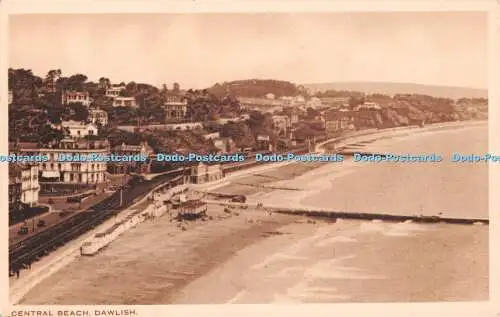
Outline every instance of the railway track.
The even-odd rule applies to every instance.
[[[21,269],[61,246],[89,231],[96,227],[122,210],[133,204],[135,200],[142,198],[152,189],[164,182],[168,184],[170,180],[177,179],[176,183],[180,182],[178,177],[183,171],[178,171],[174,173],[166,175],[161,175],[150,181],[146,181],[138,183],[123,191],[123,205],[120,207],[120,193],[118,192],[101,202],[91,207],[87,210],[83,211],[36,235],[28,238],[9,247],[9,261],[10,271],[14,272]]]

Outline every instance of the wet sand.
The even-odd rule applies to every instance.
[[[174,299],[174,303],[182,304],[239,303],[293,303],[348,302],[402,302],[488,300],[488,227],[432,225],[420,225],[409,223],[390,224],[373,222],[346,221],[341,223],[292,224],[281,228],[282,235],[263,240],[243,250],[225,264],[189,285]]]
[[[40,283],[26,295],[20,304],[79,304],[260,303],[311,302],[443,301],[488,300],[488,226],[394,224],[362,221],[341,221],[334,223],[302,217],[273,214],[255,210],[240,211],[223,220],[217,216],[229,216],[219,207],[210,206],[208,212],[214,220],[189,224],[187,231],[182,231],[166,216],[153,222],[144,223],[126,233],[96,256],[81,258]],[[377,169],[353,167],[346,162],[341,165],[329,163],[293,164],[249,176],[240,177],[231,184],[214,187],[213,191],[251,195],[248,200],[278,202],[285,205],[314,204],[345,204],[337,197],[348,197],[366,207],[386,201],[392,195],[402,195],[397,182],[383,192],[372,185],[362,188],[347,185],[351,181],[358,184],[371,178],[343,177]],[[477,215],[485,213],[480,191],[460,192],[479,204],[468,212]],[[261,189],[244,184],[266,184],[301,187],[308,190],[296,191]],[[416,172],[427,175],[428,181],[435,182],[442,175],[426,167]],[[418,205],[426,201],[424,195],[416,197],[414,192],[406,203]],[[440,201],[444,202],[454,200],[442,192]],[[412,178],[397,178],[402,183],[416,181]],[[400,212],[415,212],[404,204]],[[386,176],[380,174],[381,180],[391,180]],[[456,134],[455,138],[463,138],[463,134]],[[417,181],[427,179],[421,176]]]
[[[193,281],[226,261],[244,247],[264,238],[278,228],[293,221],[293,217],[275,214],[271,216],[264,212],[246,210],[229,216],[220,209],[212,209],[209,214],[216,218],[203,222],[189,223],[186,232],[179,229],[176,221],[171,222],[168,216],[141,225],[129,231],[94,257],[82,257],[43,281],[34,288],[21,300],[19,304],[58,304],[65,305],[88,304],[170,304],[172,296]],[[217,219],[216,215],[229,217],[225,219]]]

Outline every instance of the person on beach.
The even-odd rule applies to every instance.
[[[18,280],[20,276],[20,270],[18,269],[16,269],[16,276]]]

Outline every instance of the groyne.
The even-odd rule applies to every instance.
[[[344,211],[332,210],[320,208],[303,208],[287,207],[275,205],[266,205],[242,203],[210,200],[202,200],[208,204],[214,204],[229,207],[234,207],[247,208],[251,207],[256,208],[260,208],[268,212],[272,212],[285,214],[305,216],[335,219],[368,220],[368,221],[377,220],[393,222],[401,222],[410,221],[418,223],[437,223],[460,224],[465,224],[469,225],[474,224],[478,224],[489,225],[489,219],[471,218],[460,218],[433,216],[411,215],[400,215],[389,212],[365,213],[367,212]]]

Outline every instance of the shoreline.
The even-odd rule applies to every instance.
[[[286,182],[289,180],[300,182],[301,177],[309,173],[316,173],[321,174],[320,170],[324,164],[321,163],[315,164],[310,163],[304,164],[300,162],[285,162],[285,164],[281,163],[272,163],[267,166],[259,166],[231,174],[226,178],[218,182],[205,185],[198,188],[212,191],[215,189],[223,189],[233,188],[232,191],[250,193],[249,200],[257,200],[265,191],[272,192],[277,192],[273,189],[265,189],[242,185],[231,185],[234,180],[252,178],[260,184],[272,184],[278,182]],[[248,244],[240,244],[236,243],[227,245],[228,250],[223,257],[222,251],[217,260],[214,259],[216,266],[205,267],[203,274],[190,274],[191,278],[196,277],[195,279],[199,278],[219,265],[229,259],[233,254],[238,253],[238,251],[256,243],[262,239],[256,239],[267,230],[275,230],[282,227],[290,222],[300,221],[296,219],[305,219],[298,216],[286,216],[282,215],[278,216],[274,215],[270,216],[264,213],[257,217],[267,217],[263,225],[251,224],[247,221],[235,227],[236,232],[232,233],[231,235],[241,236],[244,241]],[[124,245],[118,240],[125,239],[125,236],[134,235],[127,232],[104,250],[104,251],[116,249],[117,245]],[[279,174],[281,169],[281,179],[277,180],[269,176],[273,173]],[[96,258],[92,259],[85,259],[86,262],[98,259],[104,254],[98,254]],[[60,268],[60,270],[72,275],[68,272],[68,267]],[[205,224],[200,224],[201,228],[213,222],[209,222]],[[208,249],[213,249],[217,244],[212,244]],[[277,217],[285,217],[278,220],[271,220]],[[266,172],[264,178],[259,172]],[[293,166],[301,166],[298,171]],[[219,237],[220,241],[224,241],[225,237]],[[77,259],[74,263],[79,262],[83,259]],[[259,214],[254,211],[251,216]],[[142,229],[131,229],[132,232]],[[28,295],[34,291],[30,290],[26,295]],[[284,191],[278,191],[282,196]],[[148,224],[143,224],[138,225],[141,227]],[[179,284],[174,288],[180,288]],[[250,211],[242,213],[245,215]],[[53,279],[53,277],[49,277],[48,280]],[[202,249],[194,252],[201,252]],[[214,222],[212,223],[218,223],[218,220]],[[342,169],[344,167],[338,166]],[[193,227],[199,226],[197,224]],[[36,285],[34,289],[38,288]],[[25,302],[24,299],[20,301]],[[287,200],[283,198],[281,200]],[[30,296],[27,296],[28,300]],[[167,216],[161,217],[166,218]],[[297,193],[292,193],[296,195]]]

